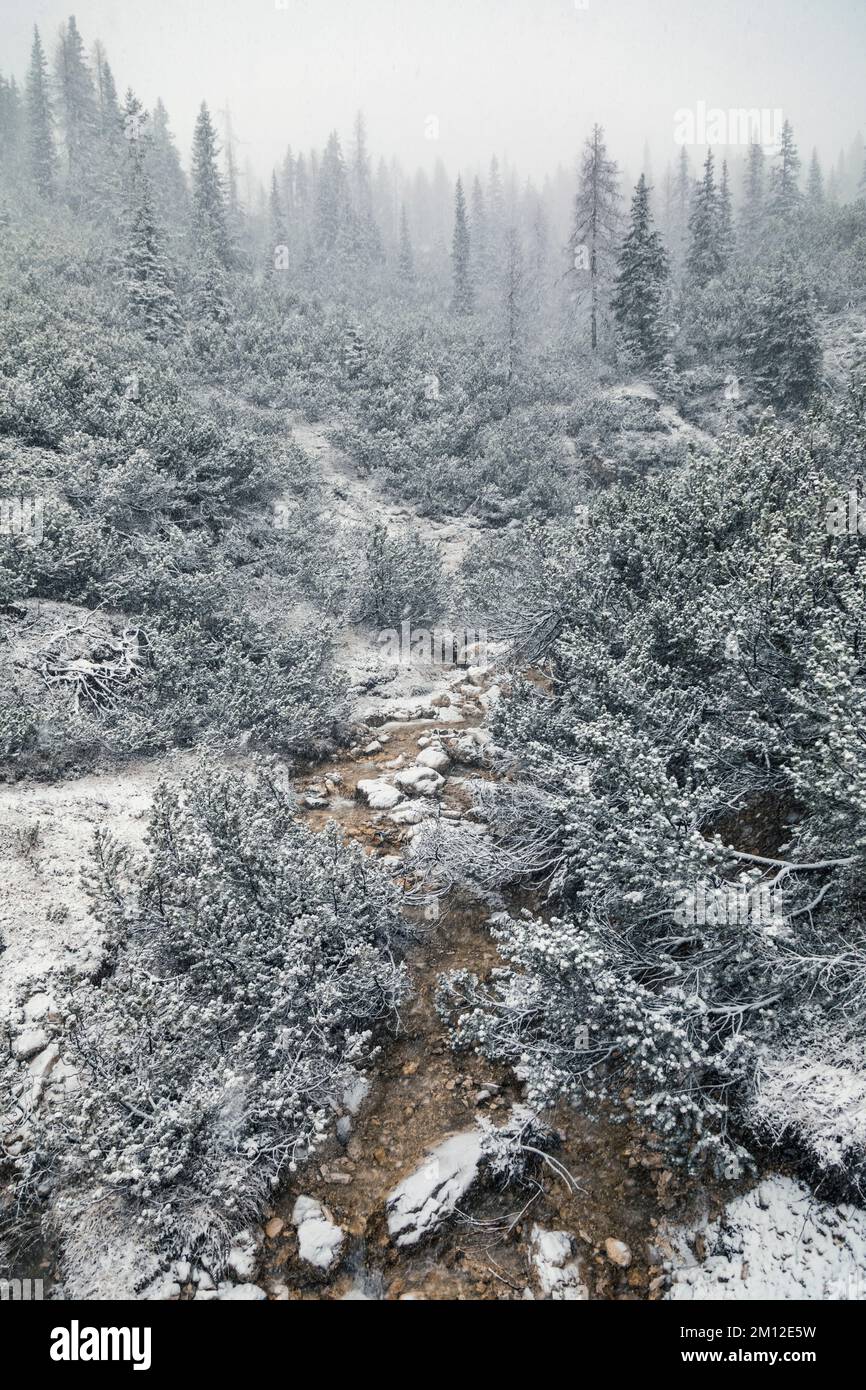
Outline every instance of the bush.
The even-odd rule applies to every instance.
[[[169,1250],[199,1255],[218,1266],[234,1233],[256,1214],[281,1175],[304,1161],[327,1133],[330,1108],[376,1054],[376,1031],[393,1019],[406,979],[395,959],[403,928],[396,890],[354,844],[342,842],[336,830],[318,836],[295,819],[292,804],[264,771],[249,780],[205,764],[179,789],[159,787],[151,814],[146,859],[130,862],[104,830],[96,834],[90,890],[109,945],[106,966],[96,983],[75,989],[60,1005],[59,1043],[80,1076],[78,1093],[40,1112],[34,1147],[16,1163],[21,1183],[50,1167],[55,1197],[91,1174],[127,1198],[145,1221],[159,1229]]]

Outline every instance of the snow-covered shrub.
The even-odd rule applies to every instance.
[[[552,526],[528,540],[535,563],[523,569],[523,605],[513,603],[513,639],[518,652],[541,669],[542,679],[516,680],[491,713],[494,742],[512,757],[510,780],[485,789],[482,808],[489,836],[479,858],[548,896],[553,914],[497,917],[492,925],[508,965],[485,982],[458,975],[445,1001],[459,1042],[518,1066],[534,1106],[564,1097],[637,1114],[667,1140],[673,1156],[709,1156],[726,1172],[741,1158],[727,1115],[749,1096],[750,1074],[741,1042],[772,1056],[808,1004],[833,1028],[862,1029],[866,1016],[866,943],[863,890],[866,843],[866,685],[862,657],[866,635],[866,541],[827,533],[826,515],[856,460],[866,461],[866,411],[862,389],[849,397],[796,431],[767,426],[748,442],[727,441],[717,457],[636,490],[599,497],[585,529]],[[783,903],[770,919],[683,915],[682,904],[699,885],[747,894],[761,887]],[[472,860],[474,843],[456,828],[441,841],[438,871]]]
[[[392,535],[382,523],[375,523],[363,538],[363,552],[358,573],[349,595],[352,618],[383,628],[398,627],[403,618],[409,618],[416,626],[428,626],[441,614],[445,601],[445,581],[440,551],[435,544],[425,541],[417,531],[410,530]]]
[[[160,786],[151,812],[147,857],[131,863],[104,831],[97,833],[91,891],[107,940],[106,966],[89,988],[79,986],[60,1004],[62,1053],[78,1070],[80,1091],[43,1113],[34,1153],[19,1160],[22,1171],[51,1165],[55,1192],[95,1179],[127,1195],[142,1219],[159,1227],[169,1245],[220,1257],[231,1234],[251,1218],[282,1173],[305,1160],[328,1130],[330,1104],[375,1056],[377,1030],[392,1021],[406,980],[396,959],[402,928],[396,890],[359,849],[334,833],[315,834],[294,818],[292,803],[264,772],[246,779],[205,763],[180,789]]]

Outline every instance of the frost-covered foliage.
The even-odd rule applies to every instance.
[[[445,600],[445,581],[441,556],[437,546],[424,540],[416,530],[390,534],[383,523],[375,523],[363,537],[363,551],[349,588],[347,602],[351,618],[383,628],[395,627],[407,616],[417,625],[431,622],[441,615]]]
[[[864,457],[866,417],[862,387],[837,407],[825,408],[799,433],[767,426],[746,444],[726,443],[716,459],[636,491],[600,498],[584,530],[550,529],[533,546],[538,563],[524,570],[523,613],[514,636],[522,653],[543,667],[548,680],[515,680],[492,718],[495,741],[509,751],[524,791],[486,789],[483,807],[494,845],[483,854],[508,877],[545,889],[554,914],[496,917],[492,928],[510,965],[484,982],[460,975],[450,983],[457,1041],[518,1065],[534,1105],[565,1096],[636,1110],[681,1155],[714,1155],[725,1169],[736,1163],[735,1145],[723,1147],[731,1104],[750,1093],[757,1047],[770,1054],[807,1010],[817,1010],[828,1027],[862,1027],[866,1008],[866,935],[863,916],[866,696],[862,654],[866,625],[866,549],[857,536],[829,534],[825,516]],[[688,894],[721,886],[748,902],[762,886],[777,902],[774,913],[690,912]]]
[[[376,1054],[376,1031],[391,1021],[406,981],[396,957],[402,930],[396,890],[357,848],[334,833],[315,834],[295,819],[291,802],[265,771],[246,779],[206,764],[179,789],[160,786],[151,815],[147,856],[130,863],[105,830],[97,833],[90,889],[107,937],[107,961],[98,979],[61,1001],[58,1042],[79,1073],[79,1091],[41,1113],[33,1150],[17,1162],[22,1178],[50,1168],[56,1197],[77,1180],[96,1178],[125,1195],[143,1220],[159,1227],[172,1247],[221,1256],[227,1239],[253,1215],[280,1175],[308,1157],[327,1130],[331,1104]]]

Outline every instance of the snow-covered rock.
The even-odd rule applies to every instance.
[[[631,1264],[632,1254],[629,1246],[623,1241],[613,1238],[606,1238],[605,1243],[605,1251],[609,1260],[621,1268],[626,1268]]]
[[[728,1204],[720,1219],[708,1225],[703,1233],[707,1252],[704,1262],[698,1262],[682,1227],[666,1232],[673,1249],[672,1284],[667,1297],[673,1300],[863,1300],[866,1296],[866,1212],[849,1204],[834,1205],[817,1201],[806,1185],[784,1176],[773,1176]]]
[[[238,1280],[243,1282],[248,1281],[254,1272],[257,1262],[259,1241],[254,1233],[250,1231],[241,1231],[234,1238],[234,1243],[227,1256],[227,1266],[236,1275]]]
[[[400,790],[411,796],[435,796],[440,792],[445,783],[445,779],[432,768],[421,765],[416,765],[400,771],[395,775],[395,781]]]
[[[393,785],[381,778],[375,779],[363,779],[357,783],[356,794],[357,798],[375,810],[389,810],[399,804],[402,798],[401,792]]]
[[[426,811],[415,805],[403,805],[389,814],[389,820],[398,825],[417,825],[426,818]]]
[[[323,1271],[330,1269],[337,1259],[345,1238],[345,1232],[334,1222],[321,1203],[311,1197],[299,1196],[295,1203],[292,1214],[292,1221],[297,1229],[300,1259]]]
[[[477,1179],[482,1152],[482,1135],[478,1128],[449,1136],[426,1155],[424,1163],[394,1189],[385,1202],[389,1233],[397,1246],[411,1246],[433,1231],[450,1216]]]
[[[417,755],[415,762],[430,768],[439,773],[443,773],[450,765],[450,757],[443,748],[427,747]]]
[[[342,1097],[342,1108],[350,1115],[356,1115],[370,1091],[372,1085],[366,1076],[358,1076],[353,1082],[344,1089]]]
[[[43,1029],[27,1029],[16,1036],[12,1043],[12,1053],[15,1058],[22,1061],[27,1061],[45,1049],[48,1044],[48,1037]]]
[[[254,1284],[248,1282],[233,1284],[227,1282],[220,1284],[213,1297],[218,1301],[264,1301],[268,1298],[265,1290]],[[202,1294],[197,1292],[196,1298],[200,1301]]]
[[[589,1298],[588,1290],[582,1279],[579,1263],[574,1258],[574,1240],[567,1232],[546,1230],[534,1224],[530,1239],[531,1258],[542,1297],[553,1300],[570,1301],[583,1301]]]

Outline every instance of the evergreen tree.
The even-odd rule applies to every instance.
[[[520,357],[525,290],[524,258],[519,236],[516,227],[510,226],[506,235],[505,293],[505,316],[506,384],[507,412],[511,410],[514,379]]]
[[[718,217],[718,236],[719,250],[722,271],[728,267],[734,248],[734,229],[732,199],[727,161],[723,161],[721,178],[719,188]]]
[[[315,210],[316,249],[332,254],[340,244],[344,244],[349,224],[349,204],[347,176],[339,139],[336,131],[332,131],[326,146],[318,175]]]
[[[179,311],[156,217],[145,157],[146,142],[151,138],[143,133],[144,110],[130,90],[125,100],[123,115],[126,131],[138,133],[127,138],[126,168],[124,172],[124,196],[126,231],[125,264],[128,301],[131,317],[149,339],[156,340],[179,325]]]
[[[94,183],[97,176],[97,145],[99,134],[99,118],[93,81],[86,62],[83,43],[73,15],[60,32],[55,65],[57,95],[65,158],[66,192],[68,200],[75,209],[94,206]]]
[[[755,246],[762,232],[765,218],[765,184],[766,160],[763,146],[754,138],[749,144],[743,194],[743,204],[739,221],[739,229],[743,240],[751,246]]]
[[[145,149],[145,156],[159,222],[178,236],[187,229],[189,218],[189,189],[170,127],[168,114],[162,100],[157,99],[149,123],[149,137]]]
[[[807,195],[810,206],[814,209],[820,208],[824,201],[824,189],[823,174],[818,156],[817,149],[813,149],[809,170],[807,188]]]
[[[629,230],[621,247],[612,305],[625,346],[647,365],[654,366],[661,360],[664,350],[664,332],[663,311],[667,279],[669,274],[669,259],[658,234],[653,228],[646,179],[641,175],[632,198]]]
[[[490,278],[487,213],[484,190],[480,179],[476,176],[473,182],[471,204],[470,225],[474,262],[478,274],[483,283],[487,284]]]
[[[682,145],[674,184],[673,203],[674,212],[672,241],[679,259],[685,256],[688,237],[688,224],[693,182],[689,158],[686,148]]]
[[[2,167],[5,182],[10,185],[17,182],[23,156],[23,118],[21,97],[14,77],[8,81],[0,75],[0,167]]]
[[[806,405],[818,385],[821,361],[821,352],[813,294],[809,287],[801,283],[789,266],[766,272],[751,286],[747,308],[747,325],[742,345],[758,391],[766,399],[782,409]]]
[[[615,248],[619,226],[619,177],[616,164],[608,157],[602,127],[596,123],[584,147],[578,192],[575,199],[573,224],[569,244],[571,262],[569,275],[580,286],[588,283],[589,295],[590,339],[592,351],[597,351],[599,318],[615,265]]]
[[[26,86],[27,162],[32,183],[41,197],[49,201],[53,197],[56,185],[57,165],[53,134],[53,121],[47,63],[38,28],[34,26],[31,57]]]
[[[381,262],[383,258],[381,234],[374,215],[372,185],[369,154],[367,150],[366,131],[362,113],[358,112],[355,123],[351,170],[351,182],[355,227],[355,249],[362,260],[371,263]]]
[[[202,262],[214,260],[222,267],[228,267],[231,261],[224,182],[218,167],[218,143],[207,105],[203,102],[195,125],[192,153],[192,211],[193,233],[197,251]]]
[[[799,173],[801,165],[790,122],[785,120],[782,131],[779,151],[771,175],[770,198],[770,211],[776,218],[788,218],[799,209],[802,197],[799,187]]]
[[[458,176],[455,194],[455,219],[452,243],[452,261],[453,283],[452,310],[460,315],[473,311],[474,295],[471,277],[470,258],[470,235],[462,179]]]
[[[405,205],[404,203],[401,208],[398,261],[398,274],[401,281],[407,285],[413,283],[415,278],[414,257]]]
[[[282,262],[288,251],[288,223],[276,171],[273,171],[269,199],[269,243],[267,261],[268,269],[275,270],[288,268]]]
[[[723,271],[724,263],[720,238],[720,206],[719,193],[715,183],[712,150],[708,150],[703,177],[695,186],[688,226],[690,239],[686,259],[686,268],[690,281],[701,288]]]

